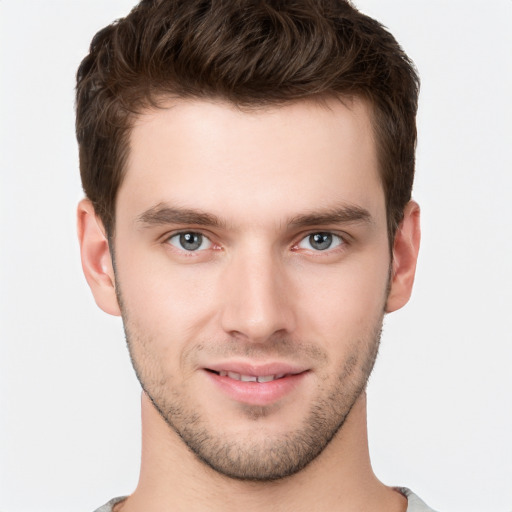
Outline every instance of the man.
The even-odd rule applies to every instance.
[[[226,510],[405,511],[414,512],[431,510],[409,490],[385,487],[373,474],[368,453],[365,387],[376,358],[384,314],[402,308],[411,294],[420,239],[419,208],[412,200],[418,80],[411,63],[387,30],[342,0],[257,1],[144,0],[125,18],[97,33],[77,75],[77,125],[82,181],[87,198],[78,207],[78,226],[84,272],[98,305],[109,314],[122,315],[131,358],[142,388],[143,449],[139,485],[130,497],[114,499],[98,511]]]

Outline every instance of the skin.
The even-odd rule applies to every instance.
[[[126,175],[117,195],[113,266],[105,232],[88,199],[82,201],[77,212],[84,271],[99,307],[113,315],[122,314],[132,359],[144,391],[142,397],[143,449],[140,482],[135,492],[115,510],[192,510],[354,510],[405,511],[406,499],[377,480],[372,471],[367,448],[365,386],[376,355],[383,315],[404,306],[411,294],[419,243],[419,207],[409,202],[394,241],[392,259],[387,236],[385,202],[368,106],[358,99],[350,101],[298,102],[283,107],[246,112],[220,102],[176,100],[165,109],[141,114],[132,130]],[[271,399],[227,394],[211,370],[228,366],[233,363],[256,369],[268,364],[287,365],[301,374],[285,392]],[[186,251],[180,233],[203,236],[199,250]],[[314,245],[313,234],[328,234],[329,247]]]

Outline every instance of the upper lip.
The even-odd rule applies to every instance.
[[[205,366],[204,368],[218,373],[222,371],[237,373],[241,375],[260,377],[272,375],[292,375],[302,373],[308,370],[308,368],[283,362],[274,362],[262,364],[230,361],[228,362],[220,362]]]

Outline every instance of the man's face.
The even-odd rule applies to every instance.
[[[223,103],[178,100],[165,109],[142,114],[132,132],[126,177],[117,195],[115,243],[116,283],[131,355],[142,386],[164,419],[205,463],[230,477],[263,480],[281,478],[302,469],[329,444],[364,388],[375,359],[386,301],[390,264],[384,197],[368,110],[363,101],[318,103],[302,102],[279,108],[243,112]]]

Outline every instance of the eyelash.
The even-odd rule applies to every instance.
[[[330,231],[312,231],[308,233],[302,234],[300,240],[292,245],[291,250],[296,251],[303,249],[316,255],[331,254],[336,251],[343,250],[348,243],[346,235],[337,233]],[[221,249],[207,236],[199,231],[188,230],[177,232],[165,237],[165,243],[171,246],[183,254],[192,256],[195,253],[200,253],[210,249],[215,250]],[[311,237],[318,235],[331,237],[331,243],[324,250],[304,247],[299,246],[306,241],[311,247]],[[194,238],[201,237],[199,248],[192,250],[188,250],[183,247],[183,241],[176,237],[180,237],[193,234]],[[200,248],[206,240],[209,245],[205,248],[201,249]],[[177,238],[176,245],[170,241]],[[335,247],[331,247],[332,243],[336,243]],[[314,243],[322,243],[322,241],[318,241]]]
[[[214,244],[210,238],[202,233],[198,231],[187,230],[171,234],[165,238],[165,243],[166,243],[174,247],[181,252],[190,254],[202,252],[208,249],[211,249]],[[178,243],[182,242],[181,237],[185,237],[187,235],[192,235],[195,237],[201,237],[201,246],[206,240],[210,246],[204,249],[186,250],[181,243],[181,247],[172,243],[171,240],[178,237]]]
[[[330,254],[336,250],[340,250],[343,246],[347,244],[345,237],[339,234],[328,231],[314,231],[309,233],[302,237],[298,243],[294,244],[293,249],[297,248],[300,249],[300,245],[306,242],[311,246],[312,242],[312,237],[319,235],[322,237],[330,237],[330,241],[329,246],[324,249],[304,248],[305,249],[312,252],[316,254]],[[313,242],[321,244],[324,242],[320,241]],[[335,243],[334,247],[331,246]]]

